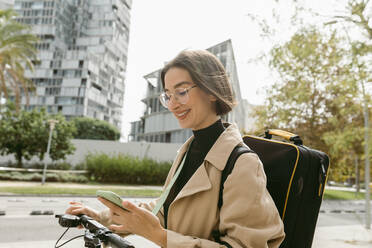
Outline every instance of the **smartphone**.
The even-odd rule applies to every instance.
[[[101,197],[120,207],[121,208],[126,211],[130,211],[128,210],[122,206],[122,200],[120,196],[115,193],[110,191],[98,190],[96,192],[97,197]]]

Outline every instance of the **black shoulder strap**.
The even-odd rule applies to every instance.
[[[222,207],[223,201],[223,194],[224,184],[227,178],[231,173],[234,167],[236,161],[241,154],[246,153],[256,153],[248,148],[248,147],[239,145],[234,148],[229,157],[225,167],[223,171],[222,172],[220,187],[219,194],[218,208],[220,209]]]
[[[236,161],[241,154],[246,153],[256,153],[245,146],[243,146],[237,145],[233,150],[230,155],[228,159],[225,167],[223,171],[222,171],[220,187],[219,194],[218,206],[219,210],[222,206],[223,202],[223,194],[224,184],[227,178],[232,171],[234,167]],[[212,232],[213,238],[214,236],[215,241],[227,247],[228,248],[232,248],[232,246],[226,242],[220,240],[220,231],[216,230]]]

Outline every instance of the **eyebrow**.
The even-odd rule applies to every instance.
[[[178,83],[174,86],[174,89],[179,87],[185,84],[192,84],[192,83],[187,81],[183,81]],[[169,91],[169,90],[165,88],[164,90],[165,92]]]

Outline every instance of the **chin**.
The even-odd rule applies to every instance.
[[[189,126],[187,122],[185,122],[179,121],[179,123],[180,127],[184,129],[189,128],[191,128],[190,124]]]

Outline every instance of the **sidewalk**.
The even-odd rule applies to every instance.
[[[312,248],[361,248],[372,247],[372,230],[367,230],[364,226],[358,225],[345,225],[343,226],[317,227],[315,231],[313,243]]]
[[[352,187],[348,187],[332,186],[326,185],[325,189],[326,187],[326,189],[335,190],[346,191],[351,192],[355,192],[356,190],[357,189]],[[365,192],[365,188],[360,188],[360,192],[363,193]]]
[[[314,236],[312,248],[361,248],[372,247],[372,230],[366,230],[363,224],[364,210],[364,200],[349,201],[327,200],[323,200],[317,225]],[[95,188],[99,187],[106,188],[135,189],[150,189],[161,190],[162,186],[156,186],[108,185],[93,185],[83,184],[61,183],[48,183],[46,184],[53,187],[86,188]],[[8,187],[27,186],[31,187],[40,185],[40,182],[24,182],[0,181],[0,187]],[[45,242],[44,246],[36,245],[27,247],[36,247],[40,248],[45,247],[50,247],[51,242]],[[329,216],[338,221],[333,225],[330,221]],[[19,246],[13,244],[12,248],[25,247],[20,242]],[[349,216],[349,219],[345,219],[345,221],[340,221],[343,216]],[[0,248],[2,248],[9,244],[0,244]],[[354,218],[356,221],[349,221]]]
[[[88,184],[66,183],[51,182],[47,182],[44,184],[50,186],[54,187],[73,188],[110,188],[131,189],[139,189],[158,190],[162,190],[162,186],[140,185],[129,185],[107,184],[94,184],[96,185]],[[0,187],[22,187],[27,186],[25,187],[40,186],[42,182],[35,182],[13,181],[0,181]]]

